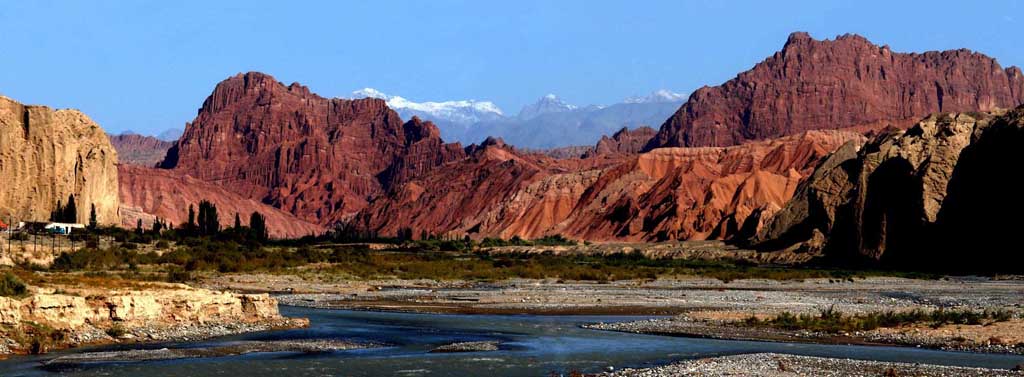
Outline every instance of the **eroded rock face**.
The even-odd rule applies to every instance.
[[[844,35],[832,40],[816,41],[806,33],[795,33],[790,36],[783,49],[735,78],[719,86],[699,88],[680,109],[665,122],[646,148],[686,146],[723,146],[739,144],[745,141],[772,138],[817,129],[837,129],[869,125],[909,125],[921,118],[936,112],[981,111],[1014,107],[1024,102],[1024,75],[1018,67],[1003,68],[993,59],[966,49],[918,54],[893,52],[886,46],[880,47],[857,35]]]
[[[41,293],[22,299],[0,297],[0,316],[3,325],[18,326],[24,321],[42,324],[58,329],[73,329],[89,324],[107,327],[114,322],[127,326],[149,326],[161,324],[167,325],[180,323],[185,324],[231,321],[255,321],[279,317],[276,300],[265,294],[238,294],[197,289],[181,286],[174,289],[165,288],[141,291],[118,291],[88,297]]]
[[[613,239],[642,241],[684,239],[724,239],[736,235],[751,215],[765,216],[777,210],[791,197],[801,179],[831,151],[846,142],[860,143],[864,138],[856,133],[828,131],[814,131],[796,136],[726,148],[662,148],[630,158],[622,164],[603,172],[598,180],[589,188],[565,223],[564,233],[583,239]]]
[[[29,296],[22,298],[0,297],[0,335],[18,338],[17,334],[24,334],[31,325],[41,325],[63,332],[71,342],[82,341],[94,342],[102,340],[104,330],[117,326],[130,332],[154,334],[165,329],[187,328],[194,333],[193,337],[203,337],[202,331],[195,331],[209,325],[237,326],[241,324],[290,324],[278,311],[277,301],[266,294],[239,294],[201,289],[175,284],[152,283],[145,289],[105,289],[97,287],[65,287],[75,294],[60,293],[52,288],[31,287]],[[29,344],[19,344],[19,348],[28,348]],[[209,329],[211,336],[218,333],[213,329]],[[68,344],[55,344],[62,347]]]
[[[151,167],[155,166],[164,159],[168,150],[174,143],[158,139],[154,137],[135,134],[120,134],[122,135],[109,136],[111,143],[118,152],[119,162],[123,164],[130,164]]]
[[[244,197],[267,203],[311,222],[327,224],[349,217],[366,206],[369,200],[385,191],[391,185],[432,166],[464,155],[461,146],[442,144],[436,125],[416,119],[406,123],[380,99],[325,99],[310,92],[308,88],[297,84],[285,86],[266,74],[248,73],[232,77],[218,84],[182,137],[169,151],[161,166],[223,187]]]
[[[221,225],[225,228],[233,226],[234,216],[238,212],[243,225],[248,225],[251,212],[258,212],[264,215],[270,235],[275,238],[294,238],[310,235],[322,234],[324,230],[322,226],[299,219],[291,214],[249,198],[245,198],[218,185],[213,184],[170,170],[128,165],[119,165],[121,207],[120,212],[123,227],[134,228],[140,218],[147,230],[158,217],[171,224],[178,226],[187,222],[187,209],[190,205],[197,206],[201,200],[208,200],[217,207]]]
[[[75,196],[79,222],[87,222],[91,206],[95,206],[98,222],[105,224],[119,224],[117,213],[119,202],[117,192],[118,179],[117,168],[118,155],[103,130],[86,115],[76,110],[56,110],[43,106],[27,106],[0,95],[0,197],[0,216],[6,219],[12,217],[17,221],[46,221],[58,200],[66,202],[70,194]]]
[[[906,131],[894,130],[877,136],[858,151],[851,145],[844,146],[827,159],[799,189],[796,196],[750,241],[763,249],[777,249],[804,242],[818,232],[826,236],[820,247],[830,257],[921,268],[937,267],[940,261],[949,260],[943,253],[958,254],[971,250],[970,260],[954,258],[959,267],[975,266],[989,270],[1000,263],[1021,258],[999,246],[1003,242],[1012,242],[1014,230],[1024,225],[1020,217],[1012,214],[1024,207],[1013,180],[1024,166],[1024,155],[1020,152],[1024,137],[1021,131],[1024,107],[1007,113],[999,111],[985,113],[946,113],[930,116]]]
[[[637,155],[613,153],[614,158],[602,153],[586,159],[553,159],[534,154],[524,154],[496,140],[471,148],[468,158],[452,162],[408,182],[373,203],[357,217],[358,224],[381,234],[393,234],[403,228],[453,236],[534,238],[556,234],[578,239],[644,241],[649,240],[727,238],[733,236],[754,211],[766,217],[780,207],[792,196],[800,179],[831,151],[848,141],[863,142],[863,137],[854,132],[808,132],[798,136],[728,148],[665,148]]]

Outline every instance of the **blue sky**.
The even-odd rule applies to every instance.
[[[267,72],[287,84],[297,80],[323,96],[346,96],[355,89],[370,87],[418,101],[473,98],[493,100],[509,114],[549,92],[575,104],[606,104],[661,88],[687,93],[701,86],[720,84],[780,49],[790,31],[807,31],[820,40],[851,31],[898,51],[924,51],[965,47],[996,57],[1003,66],[1024,65],[1021,1],[964,2],[842,1],[541,1],[334,1],[330,2],[198,1],[0,1],[0,93],[26,103],[82,109],[111,133],[132,130],[148,134],[185,125],[217,82],[236,73],[253,70]]]

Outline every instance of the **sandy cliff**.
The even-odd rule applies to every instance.
[[[99,223],[118,224],[117,210],[119,205],[118,190],[117,154],[103,130],[86,115],[76,110],[56,110],[43,106],[27,106],[0,95],[0,189],[0,216],[7,218],[12,216],[17,220],[47,220],[58,200],[67,201],[69,195],[75,195],[79,222],[87,222],[91,206],[95,206]]]
[[[1024,106],[1015,110],[980,113],[943,113],[928,117],[907,130],[895,130],[879,135],[859,149],[847,145],[830,156],[797,191],[793,199],[784,206],[750,242],[764,250],[800,246],[823,251],[828,257],[921,268],[955,266],[961,273],[973,268],[1019,271],[1017,267],[1024,258],[1010,246],[1017,243],[1015,233],[1024,225],[1019,214],[1024,208],[1016,183],[1024,162],[1020,147],[1024,144]]]

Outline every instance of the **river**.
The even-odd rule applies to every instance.
[[[40,361],[81,350],[57,352],[46,356],[16,357],[0,362],[0,376],[231,376],[235,377],[340,376],[542,376],[566,374],[572,371],[597,372],[612,368],[653,366],[683,359],[757,352],[771,352],[818,356],[1000,368],[1009,368],[1024,361],[1022,356],[937,351],[903,347],[878,347],[713,340],[607,332],[579,328],[581,323],[635,320],[646,317],[603,316],[467,315],[414,314],[282,307],[282,314],[311,318],[311,327],[304,329],[248,334],[193,343],[149,345],[144,347],[200,347],[222,345],[243,340],[312,339],[335,339],[387,344],[382,348],[342,351],[321,354],[265,353],[213,358],[142,362],[100,363],[58,371],[39,368]],[[502,342],[500,351],[450,354],[428,353],[434,347],[455,342],[493,340]]]

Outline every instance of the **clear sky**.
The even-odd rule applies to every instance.
[[[36,1],[0,0],[0,93],[25,103],[82,109],[111,133],[132,130],[151,134],[189,122],[216,83],[241,71],[263,71],[286,83],[298,81],[325,97],[346,96],[355,89],[371,87],[416,101],[462,99],[493,100],[509,114],[549,92],[575,104],[607,104],[662,88],[687,94],[700,86],[720,84],[780,49],[790,31],[807,31],[820,40],[851,31],[902,52],[966,47],[996,57],[1003,66],[1024,65],[1024,6],[1017,0],[993,1],[599,1],[595,0],[433,1]]]

